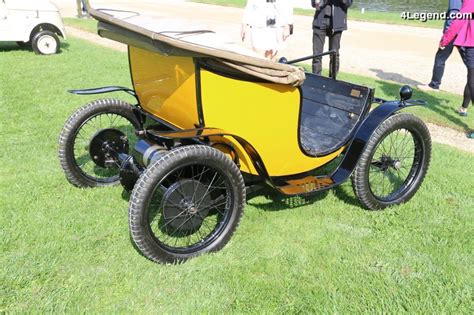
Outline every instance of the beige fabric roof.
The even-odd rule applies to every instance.
[[[252,51],[232,42],[227,41],[226,38],[214,32],[200,28],[196,25],[190,25],[190,22],[177,19],[159,19],[143,15],[103,9],[99,10],[90,9],[89,14],[99,21],[98,32],[100,36],[134,46],[158,52],[167,55],[189,56],[196,57],[209,57],[223,65],[252,76],[272,82],[295,86],[301,85],[305,79],[305,74],[302,68],[270,61],[260,57]]]

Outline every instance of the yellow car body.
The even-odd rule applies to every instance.
[[[259,154],[270,176],[282,176],[303,173],[319,167],[335,159],[344,150],[344,146],[327,155],[319,157],[309,156],[301,150],[298,137],[301,102],[301,90],[296,87],[274,83],[249,82],[220,75],[207,70],[200,70],[200,96],[196,91],[196,68],[192,58],[186,57],[165,56],[154,52],[130,46],[129,53],[132,79],[134,88],[142,108],[149,113],[180,129],[186,130],[195,128],[200,125],[198,114],[198,97],[201,97],[203,118],[206,127],[217,128],[229,134],[238,135],[252,145]],[[241,171],[253,175],[259,175],[253,165],[252,158],[232,136],[217,136],[212,139],[214,144],[231,142],[239,157]],[[226,146],[221,147],[225,150]]]

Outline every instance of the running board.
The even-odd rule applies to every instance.
[[[334,182],[332,178],[328,176],[324,177],[317,177],[310,176],[300,179],[287,180],[285,185],[275,187],[283,194],[292,196],[297,195],[302,195],[309,194],[324,190],[330,188],[334,186]]]

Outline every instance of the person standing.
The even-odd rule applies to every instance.
[[[438,49],[435,58],[433,69],[432,78],[428,86],[434,89],[439,89],[442,79],[444,72],[445,67],[445,63],[452,53],[454,48],[454,42],[450,42],[444,49]],[[443,33],[444,34],[451,24],[453,20],[454,15],[460,11],[462,4],[463,0],[449,0],[448,8],[447,13],[447,19],[444,24]]]
[[[470,17],[466,16],[462,19],[455,19],[444,34],[440,42],[440,49],[445,49],[452,42],[458,49],[468,72],[467,77],[467,82],[464,90],[463,103],[457,112],[462,116],[467,116],[467,109],[470,102],[474,103],[474,22],[473,18],[474,12],[474,0],[464,0],[463,4],[460,11],[461,14],[470,14]],[[474,133],[471,132],[467,137],[474,138]]]
[[[89,0],[76,0],[77,12],[77,17],[80,18],[85,17],[89,17],[88,10],[88,9],[90,6]]]
[[[316,8],[313,23],[313,54],[318,54],[322,53],[324,48],[325,38],[329,37],[329,50],[336,50],[336,56],[331,56],[330,65],[330,76],[332,76],[332,69],[335,62],[336,73],[339,71],[340,59],[339,55],[340,43],[343,31],[347,30],[347,10],[352,4],[352,0],[311,0],[312,7]],[[321,74],[322,66],[322,57],[313,58],[312,71],[316,74]]]
[[[263,55],[266,59],[274,60],[279,49],[282,48],[285,41],[292,34],[293,16],[293,6],[290,0],[248,0],[245,9],[242,21],[241,32],[241,38],[243,42],[250,33],[253,50],[258,53]]]

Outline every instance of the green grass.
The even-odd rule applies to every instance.
[[[383,23],[388,24],[405,25],[422,27],[437,28],[442,28],[444,23],[443,21],[433,20],[424,22],[412,20],[405,20],[401,18],[401,13],[397,12],[378,12],[365,10],[364,14],[360,10],[349,8],[348,17],[351,20]],[[225,6],[244,7],[246,3],[246,0],[189,0],[193,2],[213,4]],[[307,9],[295,8],[295,14],[313,16],[314,14],[314,10]]]
[[[473,308],[473,272],[474,178],[467,167],[473,156],[438,144],[434,146],[432,165],[422,188],[409,203],[383,212],[370,212],[362,210],[348,183],[310,200],[256,197],[249,200],[240,226],[228,246],[216,254],[206,255],[177,266],[157,265],[143,258],[133,247],[129,237],[127,217],[128,199],[120,187],[97,189],[77,189],[67,183],[57,160],[57,139],[64,122],[77,107],[98,96],[84,97],[69,95],[67,89],[114,85],[130,85],[126,54],[99,47],[72,37],[57,56],[35,56],[31,51],[22,51],[13,44],[0,44],[0,148],[0,250],[0,312],[11,313],[42,312],[95,313],[127,312],[144,313],[243,313],[296,313],[307,312],[330,313],[471,313]]]
[[[82,30],[94,33],[97,33],[97,21],[93,19],[88,19],[82,18],[84,19],[74,18],[63,18],[64,22],[66,25],[81,29]]]

